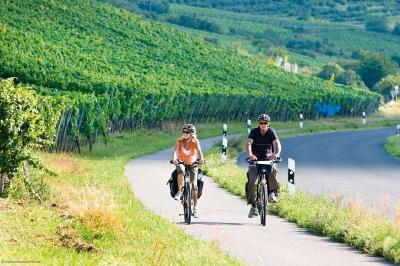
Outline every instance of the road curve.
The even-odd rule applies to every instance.
[[[367,207],[373,206],[377,212],[391,216],[395,214],[397,205],[400,201],[400,161],[388,155],[383,146],[386,139],[395,132],[391,128],[357,131],[326,133],[322,134],[281,139],[283,163],[280,168],[279,179],[283,182],[287,182],[287,157],[294,158],[296,162],[296,188],[316,194],[324,193],[329,194],[343,194],[345,198],[362,199]],[[247,166],[244,160],[247,154],[243,154],[237,159],[240,165]],[[389,199],[390,210],[385,211],[383,207],[385,197]]]
[[[170,197],[168,187],[166,183],[173,168],[169,163],[172,151],[168,149],[157,153],[132,160],[127,165],[125,171],[136,197],[141,200],[145,207],[177,224],[183,229],[194,236],[207,241],[219,244],[220,248],[249,265],[305,265],[309,266],[325,264],[323,266],[336,265],[392,265],[381,258],[372,257],[361,253],[343,244],[336,243],[324,237],[320,237],[307,232],[302,229],[275,216],[268,215],[267,220],[267,227],[259,226],[259,219],[247,219],[248,207],[243,200],[226,192],[217,185],[212,179],[205,177],[205,184],[204,193],[200,201],[200,218],[194,219],[191,225],[182,224],[183,218],[178,215],[183,212],[181,205]],[[201,140],[203,150],[207,149],[220,138]]]

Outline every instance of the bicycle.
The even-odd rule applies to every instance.
[[[199,164],[199,160],[197,160],[192,164],[188,165],[186,164],[182,161],[178,160],[178,164],[182,164],[185,166],[183,189],[181,198],[181,202],[183,206],[184,212],[184,219],[185,223],[189,224],[191,223],[192,209],[192,196],[193,198],[192,191],[192,182],[190,182],[190,174],[188,170],[190,168],[195,167]],[[173,164],[173,162],[171,159],[170,163]]]
[[[268,202],[268,196],[269,178],[267,178],[267,175],[271,174],[274,165],[282,161],[279,157],[277,160],[251,160],[247,157],[246,162],[250,164],[254,164],[256,166],[257,170],[256,204],[260,217],[261,223],[264,227],[266,224],[266,217]]]

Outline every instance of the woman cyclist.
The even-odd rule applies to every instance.
[[[177,173],[178,191],[173,199],[177,200],[181,198],[182,192],[183,180],[185,168],[183,164],[179,164],[178,160],[182,162],[187,165],[192,165],[198,158],[200,164],[204,164],[204,157],[201,148],[199,140],[197,139],[195,126],[191,124],[186,124],[183,128],[183,135],[177,139],[175,147],[173,153],[172,162],[176,165]],[[193,215],[195,218],[199,218],[199,213],[197,205],[197,176],[198,170],[197,166],[187,168],[190,174],[190,180],[193,185],[193,203],[194,201]]]

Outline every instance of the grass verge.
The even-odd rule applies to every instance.
[[[352,202],[354,201],[344,202],[343,197],[339,195],[328,199],[325,197],[297,191],[294,197],[288,196],[286,187],[283,186],[279,202],[270,206],[269,211],[312,232],[329,237],[337,241],[349,244],[357,249],[364,251],[372,255],[381,256],[396,263],[400,263],[400,206],[394,219],[390,222],[385,216],[376,214],[371,210],[365,209],[361,201]],[[244,143],[244,138],[230,142],[229,161],[223,165],[220,161],[220,152],[219,147],[215,147],[206,153],[206,159],[208,163],[203,167],[206,174],[212,177],[219,185],[235,195],[245,198],[246,171],[236,165],[236,158],[239,153],[243,151]]]
[[[385,146],[386,151],[392,156],[393,156],[399,160],[400,160],[400,136],[391,136],[393,137],[389,137],[385,143],[384,148]]]
[[[80,154],[56,154],[40,153],[44,164],[59,176],[43,176],[49,187],[49,193],[41,202],[24,199],[0,199],[0,261],[23,261],[38,262],[48,265],[199,265],[233,265],[241,263],[221,252],[218,247],[196,239],[188,235],[174,224],[144,208],[142,204],[134,197],[127,179],[124,174],[124,167],[129,159],[163,149],[172,146],[177,136],[157,131],[139,131],[134,133],[114,135],[106,148],[99,143],[93,152],[84,151]],[[205,127],[204,135],[213,135]]]

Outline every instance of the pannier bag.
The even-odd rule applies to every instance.
[[[177,172],[176,168],[172,173],[170,178],[167,183],[168,186],[169,184],[170,190],[170,194],[173,199],[175,195],[178,191]],[[203,175],[201,169],[198,169],[197,181],[198,189],[198,198],[200,198],[201,197],[204,185],[204,181],[202,179]]]

